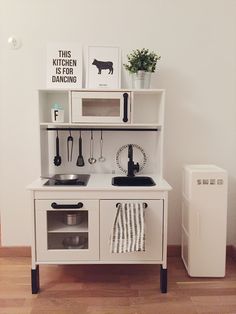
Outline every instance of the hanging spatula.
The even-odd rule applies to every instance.
[[[82,139],[81,132],[80,130],[79,145],[79,153],[76,164],[78,167],[83,167],[84,165],[84,159],[82,153]]]

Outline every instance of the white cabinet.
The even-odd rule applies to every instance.
[[[76,200],[35,200],[35,238],[36,258],[37,262],[56,261],[60,263],[67,262],[89,260],[105,262],[123,262],[128,261],[139,262],[143,261],[160,262],[163,260],[163,219],[164,207],[163,200],[134,200],[130,199],[122,200]],[[117,211],[116,204],[122,202],[138,202],[146,202],[147,206],[145,210],[145,235],[146,247],[145,252],[139,252],[116,254],[110,252],[110,238],[112,229]],[[80,214],[81,220],[78,224],[70,225],[66,223],[67,214]],[[81,243],[75,244],[68,244],[68,240],[76,239],[76,237],[80,237]]]
[[[73,90],[39,90],[39,101],[41,172],[41,177],[48,177],[57,174],[74,174],[79,173],[92,174],[87,186],[80,187],[58,186],[45,186],[42,179],[37,186],[32,185],[32,203],[33,217],[32,221],[33,231],[32,256],[32,293],[39,293],[39,264],[72,264],[93,263],[97,264],[112,263],[142,263],[159,264],[161,268],[160,277],[161,292],[167,292],[167,211],[168,191],[172,188],[162,179],[163,159],[163,138],[165,90],[159,89],[144,89],[140,90],[132,89],[102,90],[83,89]],[[112,228],[117,210],[116,203],[121,202],[133,202],[142,200],[149,205],[146,209],[146,251],[142,252],[111,254],[109,245]],[[116,161],[116,155],[120,148],[126,147],[127,143],[137,145],[144,150],[149,158],[142,175],[153,174],[159,182],[155,187],[115,187],[111,185],[112,173],[120,174]],[[68,136],[73,136],[75,142],[82,132],[83,140],[83,153],[85,164],[82,168],[78,168],[76,162],[78,155],[77,145],[74,145],[72,160],[68,161]],[[53,105],[64,109],[64,122],[52,122],[51,115],[51,109]],[[103,164],[98,162],[92,165],[87,162],[93,147],[94,138],[94,155],[97,160],[103,144],[103,155],[107,158]],[[65,224],[64,220],[68,213],[82,215],[82,221],[74,225]],[[124,152],[120,161],[127,167],[128,153]],[[60,155],[62,161],[59,167],[54,162],[55,155]],[[134,162],[139,162],[139,156],[133,155]],[[73,244],[81,238],[83,243]],[[57,145],[60,141],[60,154]],[[109,182],[104,178],[109,175]],[[74,242],[68,246],[68,241]]]
[[[36,236],[36,257],[38,262],[55,261],[66,262],[66,261],[89,260],[99,260],[99,202],[95,200],[36,200],[35,205],[35,220],[36,226],[35,230]],[[73,225],[68,225],[66,221],[67,215],[72,213],[79,215],[80,219],[80,223]]]
[[[32,201],[33,213],[32,221],[33,225],[32,264],[31,276],[32,278],[32,293],[38,293],[39,289],[39,265],[44,264],[82,264],[86,263],[93,264],[114,264],[118,263],[127,264],[160,264],[160,288],[162,293],[167,293],[167,191],[171,187],[165,186],[166,191],[148,191],[140,190],[140,192],[134,191],[123,191],[124,199],[120,198],[121,195],[119,191],[114,191],[109,194],[109,189],[105,191],[82,191],[70,189],[64,190],[50,189],[34,188]],[[145,252],[119,253],[110,253],[110,238],[117,211],[116,204],[121,202],[130,203],[138,202],[146,202],[145,215]],[[64,223],[68,213],[70,214],[80,214],[80,220],[75,224]],[[82,244],[68,244],[65,239],[73,239],[78,237],[82,237]],[[76,198],[77,194],[83,194],[83,198]]]
[[[71,111],[72,123],[130,123],[130,92],[109,92],[111,93],[103,92],[80,92],[72,91],[71,102]]]
[[[114,262],[127,261],[139,262],[144,261],[161,261],[163,257],[163,200],[101,200],[100,203],[100,256],[101,260],[109,262],[112,261]],[[146,248],[145,252],[121,253],[123,254],[110,253],[110,238],[112,229],[115,219],[117,211],[116,203],[122,203],[123,202],[143,202],[147,203],[147,207],[145,210],[145,234]]]
[[[221,277],[225,276],[226,249],[227,202],[227,174],[225,170],[213,165],[189,165],[184,167],[183,176],[182,214],[182,258],[189,275],[195,277]]]

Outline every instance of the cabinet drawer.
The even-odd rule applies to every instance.
[[[162,260],[163,253],[163,200],[101,200],[100,203],[100,259],[104,261],[158,261]],[[148,206],[145,210],[145,228],[146,250],[145,252],[119,253],[110,253],[110,240],[112,228],[114,223],[117,211],[116,204],[120,202],[136,202],[138,201],[147,203]]]

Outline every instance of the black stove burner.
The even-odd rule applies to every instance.
[[[78,180],[70,182],[68,182],[66,183],[57,181],[50,179],[43,185],[50,186],[66,186],[71,185],[69,186],[73,185],[72,186],[74,185],[79,186],[77,185],[82,186],[86,186],[86,182],[85,182]]]
[[[43,185],[48,186],[87,186],[87,185],[90,175],[79,175],[81,176],[77,179],[79,180],[60,180],[50,179]]]
[[[78,180],[75,181],[66,183],[66,184],[63,182],[57,181],[56,180],[55,185],[80,185],[84,186],[85,184],[85,182]]]

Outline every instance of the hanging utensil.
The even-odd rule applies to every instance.
[[[56,156],[54,158],[54,165],[56,166],[60,166],[61,164],[61,157],[59,151],[59,139],[58,132],[57,130],[56,143]]]
[[[68,162],[71,162],[72,161],[73,149],[73,138],[71,134],[71,130],[69,130],[69,135],[67,139],[67,158]]]
[[[80,167],[83,167],[85,163],[84,164],[84,159],[82,153],[82,141],[81,130],[80,130],[79,145],[79,154],[77,160],[76,165]]]
[[[103,155],[103,131],[101,130],[100,145],[100,156],[98,160],[100,161],[98,162],[104,162],[106,160],[104,156]]]
[[[90,164],[94,164],[96,161],[96,160],[93,156],[93,147],[94,149],[93,144],[94,146],[93,141],[93,131],[91,130],[90,145],[90,156],[88,160],[88,161]]]

